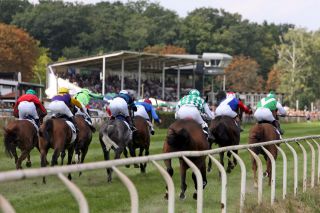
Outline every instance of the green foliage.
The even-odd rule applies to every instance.
[[[175,117],[174,112],[169,112],[157,111],[157,113],[162,122],[160,123],[162,124],[157,124],[155,125],[159,128],[167,128],[175,121]]]
[[[28,0],[0,0],[0,23],[10,24],[14,15],[22,12],[28,8],[32,6],[31,5]]]
[[[52,62],[51,58],[47,55],[49,55],[49,49],[44,48],[40,48],[40,55],[36,62],[36,64],[33,68],[34,77],[33,80],[35,82],[40,83],[39,81],[39,77],[41,82],[41,83],[45,85],[46,81],[46,73],[47,65]]]

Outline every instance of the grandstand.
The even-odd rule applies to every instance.
[[[130,90],[136,98],[151,97],[168,101],[176,101],[191,88],[197,88],[203,91],[203,85],[197,86],[198,79],[205,75],[211,75],[224,74],[223,70],[230,62],[232,57],[226,54],[216,53],[205,53],[202,55],[161,55],[146,53],[123,51],[108,54],[71,60],[49,64],[47,71],[47,88],[46,93],[49,98],[56,94],[58,87],[65,86],[75,90],[84,87],[89,88],[90,90],[104,94],[118,92],[122,89]]]

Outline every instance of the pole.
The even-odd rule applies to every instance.
[[[165,97],[165,62],[163,62],[162,69],[162,98],[164,101]]]
[[[140,98],[141,94],[141,58],[139,58],[138,73],[138,92],[137,97]]]
[[[178,64],[177,82],[177,101],[181,100],[180,99],[180,67]]]
[[[124,59],[122,59],[121,70],[121,90],[124,90]]]
[[[107,58],[103,57],[103,64],[102,69],[103,73],[102,86],[102,94],[104,97],[105,93],[105,70],[106,72],[105,67],[105,63],[106,59]]]

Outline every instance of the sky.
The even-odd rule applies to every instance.
[[[314,31],[320,29],[320,0],[151,0],[151,2],[157,2],[162,6],[168,9],[176,11],[180,17],[184,17],[191,11],[200,7],[205,7],[222,8],[229,12],[241,14],[244,19],[247,19],[253,22],[261,23],[265,20],[269,23],[274,23],[278,24],[283,23],[288,23],[293,24],[297,27],[305,28]],[[102,1],[103,0],[66,0],[64,1],[72,2],[95,3]],[[30,0],[35,3],[38,0]],[[120,0],[123,2],[127,2],[127,0]],[[116,0],[111,0],[109,1],[113,2]]]

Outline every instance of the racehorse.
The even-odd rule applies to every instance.
[[[99,138],[100,144],[102,148],[105,160],[109,160],[110,158],[110,151],[112,148],[115,152],[115,159],[119,159],[123,151],[125,155],[125,157],[127,157],[127,153],[126,148],[130,142],[132,138],[132,133],[129,126],[125,123],[124,118],[120,117],[122,116],[117,116],[117,118],[109,120],[101,126],[99,133]],[[111,168],[107,168],[107,173],[108,177],[107,178],[108,182],[112,182],[112,170]]]
[[[192,120],[186,120],[180,119],[171,124],[168,130],[167,136],[164,143],[163,149],[163,153],[175,152],[184,151],[200,151],[209,149],[209,145],[207,141],[206,137],[202,130],[202,127],[196,122]],[[206,167],[205,160],[206,156],[201,156],[199,157],[188,157],[199,169],[202,175],[203,181],[203,187],[204,189],[207,183],[206,174]],[[186,179],[186,170],[189,168],[185,161],[181,158],[179,159],[180,163],[181,187],[180,199],[185,199],[185,192],[187,188]],[[172,178],[174,172],[171,163],[171,158],[164,161],[167,168],[167,171]],[[197,182],[196,177],[194,173],[192,173],[192,178],[194,182],[195,189],[197,189]],[[194,192],[193,197],[195,199],[197,199],[197,192]],[[165,198],[168,198],[168,194],[166,194]]]
[[[130,142],[128,147],[129,147],[130,154],[133,158],[134,157],[136,156],[135,149],[139,148],[139,156],[142,156],[144,151],[145,151],[145,156],[149,156],[150,137],[149,126],[147,122],[143,117],[139,116],[135,116],[134,119],[134,124],[137,130],[133,133],[133,138],[131,144]],[[147,163],[140,163],[140,169],[141,173],[145,173]]]
[[[251,144],[275,140],[279,140],[280,139],[280,135],[278,133],[276,129],[272,124],[268,123],[258,123],[251,127],[249,134],[249,144]],[[262,149],[261,147],[254,147],[256,148],[251,148],[252,151],[257,154],[262,154],[264,157],[267,163],[266,176],[270,177],[269,178],[269,186],[271,183],[271,161],[267,155]],[[275,144],[270,145],[264,146],[273,156],[276,161],[277,157],[277,149]],[[256,161],[255,161],[252,156],[252,167],[254,175],[254,185],[257,186],[257,179],[256,174],[257,166]]]
[[[75,144],[75,153],[76,163],[83,163],[88,150],[90,144],[92,140],[92,131],[88,124],[85,120],[83,116],[81,115],[76,114],[75,116],[75,120],[77,127],[79,130],[78,136],[77,140]],[[81,171],[79,174],[80,177],[81,173]]]
[[[209,127],[209,132],[210,130],[213,136],[214,136],[215,140],[214,142],[218,144],[220,146],[218,147],[223,147],[235,145],[239,145],[240,141],[240,131],[234,119],[228,116],[217,116],[216,118],[212,120]],[[231,152],[229,151],[227,152],[228,160],[227,173],[230,173],[232,169],[236,166],[237,162],[235,158],[233,158],[233,163],[231,160]],[[224,152],[219,152],[220,158],[220,162],[224,167]],[[211,171],[212,163],[210,159],[209,158],[208,168],[208,172],[210,172]],[[211,147],[213,142],[209,141],[210,145],[210,149]],[[237,149],[233,152],[237,153]]]
[[[65,150],[68,149],[68,158],[67,165],[70,165],[71,163],[74,150],[74,143],[77,142],[72,142],[72,138],[73,134],[71,127],[69,126],[64,118],[51,118],[47,120],[41,127],[39,133],[40,138],[39,139],[39,146],[41,157],[41,167],[46,167],[47,163],[47,159],[46,158],[49,148],[55,149],[52,156],[51,165],[52,166],[58,165],[58,159],[61,153],[61,165],[63,165],[63,161],[65,156]],[[43,183],[46,183],[45,177],[43,177]],[[68,177],[71,181],[71,174],[69,174]]]
[[[14,120],[9,123],[4,129],[4,143],[6,152],[12,159],[12,155],[15,159],[16,169],[22,169],[21,162],[27,157],[26,167],[31,167],[30,153],[33,148],[38,146],[38,136],[36,127],[28,120]],[[17,146],[21,150],[21,154],[19,159],[17,155],[16,148]]]

